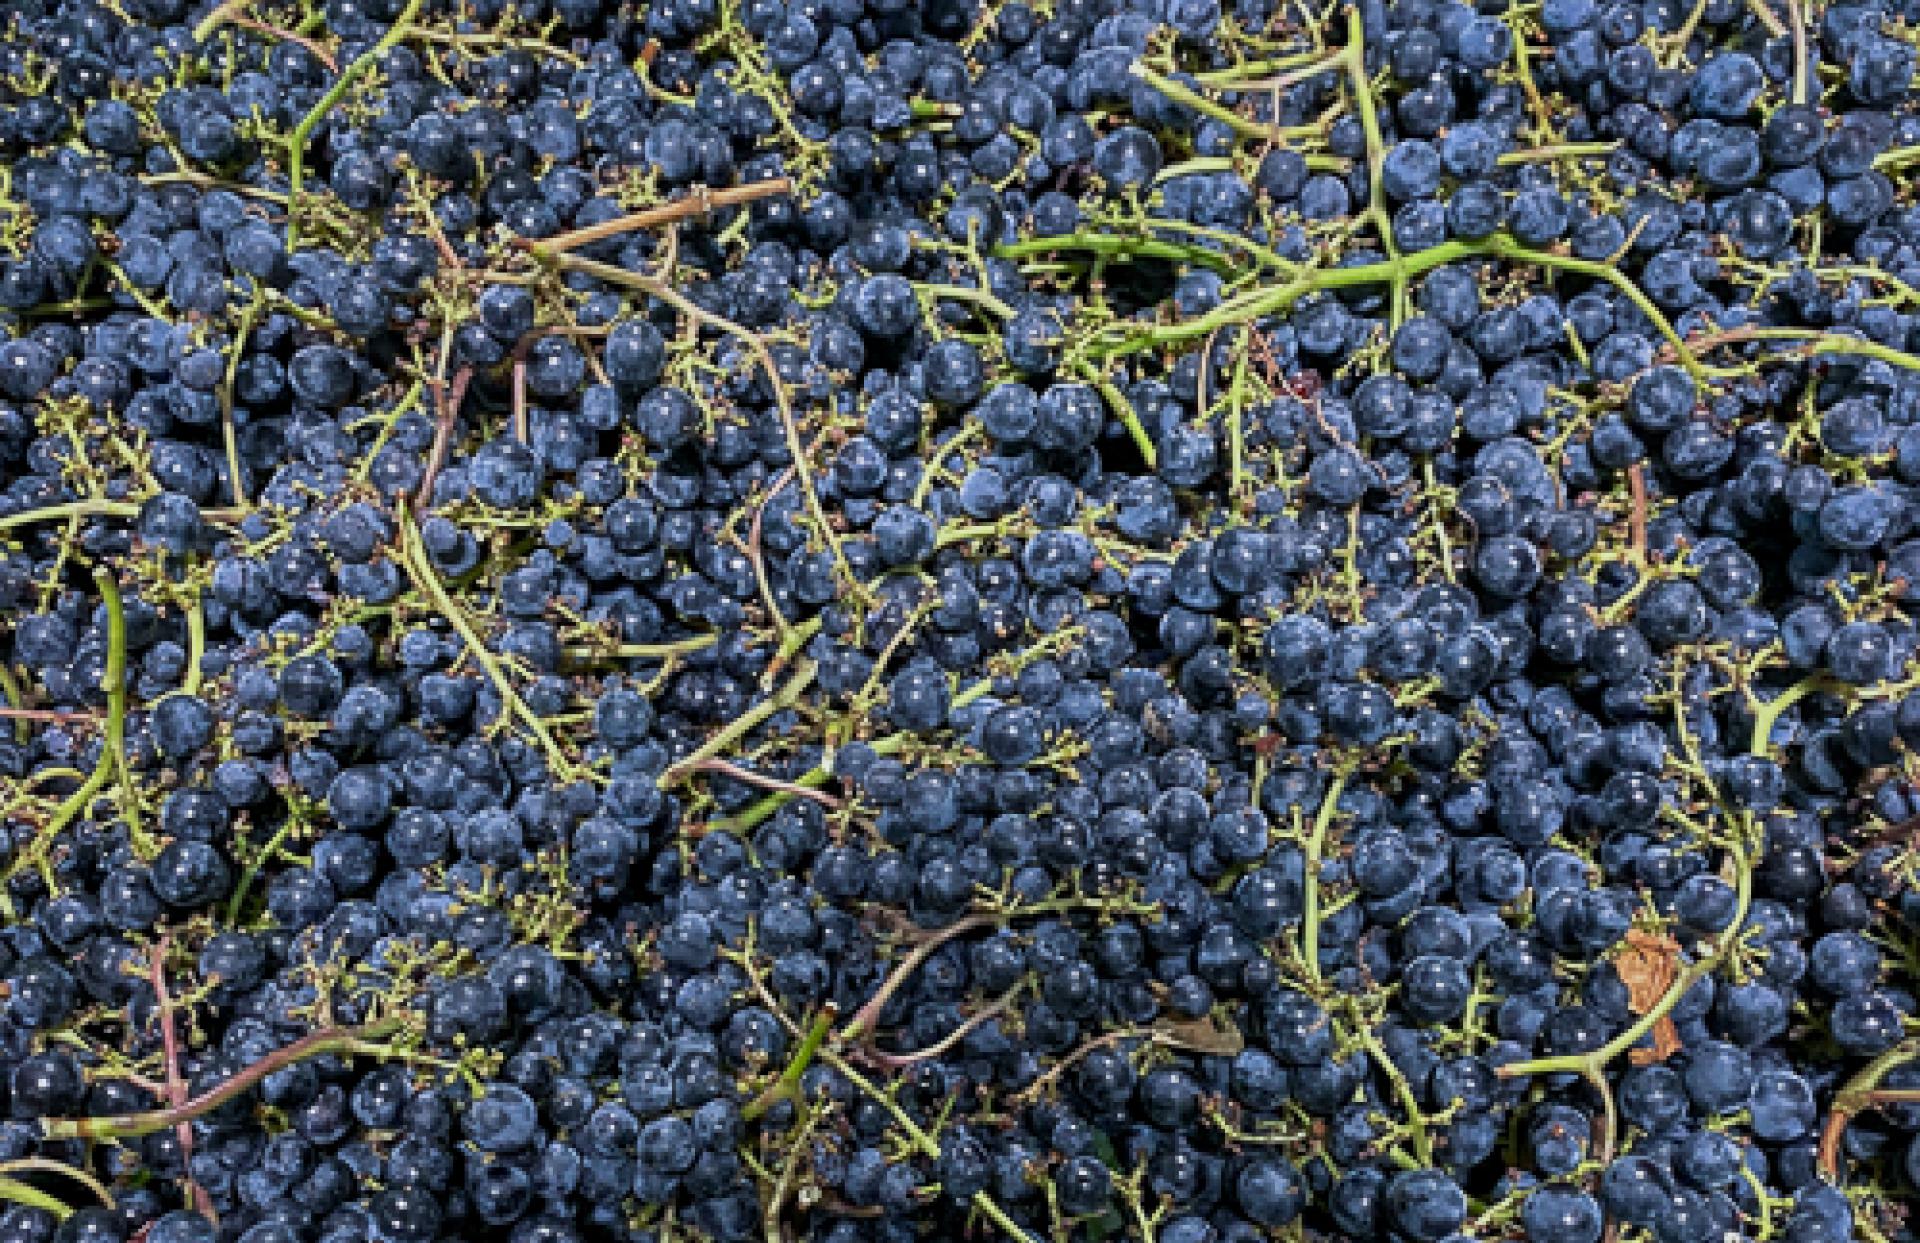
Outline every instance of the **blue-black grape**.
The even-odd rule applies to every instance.
[[[13,619],[0,738],[0,1035],[18,1156],[35,1196],[111,1190],[60,1224],[19,1196],[5,1221],[22,1239],[535,1240],[1034,1238],[1462,1237],[1900,1239],[1916,1169],[1913,953],[1916,498],[1914,51],[1892,10],[1398,0],[1303,15],[1273,0],[950,4],[559,0],[538,12],[413,0],[310,14],[151,0],[122,11],[26,6],[0,46],[0,599]]]

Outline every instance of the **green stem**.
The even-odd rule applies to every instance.
[[[1012,308],[989,290],[942,283],[923,283],[916,286],[918,290],[933,297],[968,302],[991,311],[1003,319],[1012,317],[1014,313]]]
[[[1893,1069],[1920,1056],[1920,1036],[1904,1041],[1875,1059],[1853,1077],[1835,1094],[1831,1111],[1823,1128],[1817,1151],[1819,1169],[1831,1184],[1840,1182],[1840,1147],[1847,1126],[1853,1116],[1873,1105],[1881,1094],[1877,1087]]]
[[[1886,171],[1903,167],[1908,164],[1920,161],[1920,146],[1908,146],[1888,150],[1875,158],[1874,167],[1882,171]]]
[[[928,457],[927,465],[915,490],[911,504],[916,509],[923,507],[945,461],[953,452],[968,445],[971,441],[984,435],[984,426],[977,422],[970,422],[942,443],[934,447]]]
[[[715,634],[705,634],[668,642],[619,644],[606,647],[587,645],[570,646],[562,650],[569,659],[581,660],[604,659],[662,659],[703,650],[716,644],[721,636]]]
[[[1398,1066],[1393,1062],[1365,1019],[1361,1018],[1355,1023],[1354,1032],[1388,1079],[1401,1106],[1407,1117],[1407,1127],[1414,1146],[1414,1154],[1421,1167],[1432,1166],[1432,1143],[1425,1119],[1410,1085]]]
[[[1317,983],[1323,979],[1319,959],[1320,904],[1319,873],[1328,831],[1337,809],[1338,803],[1353,770],[1349,764],[1336,771],[1316,814],[1312,829],[1304,845],[1304,877],[1303,936],[1302,953],[1309,976]]]
[[[797,1099],[802,1078],[829,1035],[838,1013],[837,1008],[830,1002],[822,1007],[776,1082],[743,1107],[740,1115],[746,1120],[751,1121],[761,1116],[778,1101]]]
[[[101,683],[107,696],[106,736],[93,768],[85,782],[57,807],[41,830],[8,872],[9,879],[31,864],[39,869],[50,892],[56,887],[46,855],[61,832],[88,809],[116,770],[124,763],[124,743],[127,630],[122,599],[112,573],[98,568],[93,577],[107,613],[108,653]]]
[[[795,473],[801,484],[819,535],[831,552],[844,582],[861,603],[872,604],[871,594],[853,572],[840,541],[819,500],[810,459],[803,444],[786,385],[770,352],[757,334],[731,320],[711,312],[656,277],[568,253],[554,253],[535,243],[526,248],[537,260],[563,270],[573,270],[614,284],[641,291],[671,306],[690,319],[740,340],[753,354],[768,378]]]
[[[1632,302],[1666,339],[1688,371],[1697,378],[1703,378],[1707,371],[1665,315],[1630,278],[1614,266],[1546,251],[1535,250],[1522,246],[1508,234],[1494,235],[1494,253],[1508,259],[1572,272],[1611,284]]]
[[[1300,264],[1284,258],[1271,249],[1249,238],[1223,230],[1184,221],[1156,218],[1147,223],[1152,229],[1183,234],[1241,248],[1266,265],[1286,273],[1297,273],[1302,269]],[[1239,265],[1231,265],[1228,271],[1235,274],[1243,270]]]
[[[356,472],[356,478],[365,481],[369,479],[374,465],[384,447],[396,428],[399,419],[418,405],[425,392],[425,379],[416,380],[387,415],[380,416],[381,426]]]
[[[400,564],[416,585],[456,630],[472,657],[493,683],[502,700],[502,713],[508,718],[519,717],[535,737],[547,755],[555,777],[563,777],[575,767],[548,730],[544,720],[527,705],[516,692],[506,674],[469,621],[464,611],[448,594],[421,546],[419,532],[407,507],[398,506]]]
[[[1791,328],[1759,328],[1743,334],[1754,339],[1805,340],[1809,342],[1807,353],[1810,357],[1833,354],[1849,354],[1879,359],[1904,370],[1920,371],[1920,356],[1857,337],[1819,330]]]
[[[943,1154],[939,1143],[913,1120],[895,1101],[890,1093],[882,1091],[843,1058],[829,1049],[821,1049],[820,1058],[864,1094],[877,1102],[892,1115],[906,1133],[914,1147],[929,1159],[938,1162]],[[970,1197],[970,1203],[1016,1243],[1035,1243],[1035,1237],[1010,1218],[992,1197],[982,1190]]]
[[[1157,449],[1151,437],[1139,419],[1137,413],[1128,399],[1110,379],[1089,371],[1087,377],[1128,432],[1149,469],[1157,466]]]
[[[1229,69],[1204,72],[1194,75],[1203,84],[1222,89],[1239,90],[1267,89],[1267,85],[1258,79],[1251,80],[1245,75],[1267,75],[1296,70],[1320,62],[1323,71],[1334,67],[1327,52],[1321,49],[1313,49],[1270,59],[1244,62]]]
[[[1603,1076],[1606,1065],[1633,1047],[1670,1013],[1681,998],[1695,983],[1712,973],[1730,955],[1738,940],[1751,899],[1751,868],[1745,846],[1737,841],[1728,843],[1737,874],[1737,897],[1734,917],[1707,954],[1680,972],[1664,994],[1633,1024],[1601,1048],[1587,1053],[1563,1055],[1512,1063],[1499,1067],[1496,1073],[1501,1078],[1570,1072],[1590,1077]]]
[[[891,1093],[882,1091],[831,1047],[823,1043],[816,1047],[816,1056],[860,1091],[885,1109],[905,1130],[914,1148],[937,1163],[943,1152],[937,1140],[917,1124],[899,1105]],[[1035,1239],[1011,1220],[988,1194],[982,1190],[969,1199],[973,1206],[996,1223],[1017,1243],[1038,1243]],[[781,1024],[796,1035],[801,1034],[796,1024],[782,1010],[748,957],[742,955],[739,960],[745,968],[749,983]]]
[[[1498,157],[1497,163],[1503,166],[1513,166],[1534,162],[1573,158],[1606,157],[1619,149],[1620,143],[1616,141],[1597,141],[1593,142],[1567,142],[1507,152]]]
[[[246,344],[265,303],[256,290],[255,296],[242,313],[229,356],[219,393],[224,449],[230,476],[230,489],[235,506],[244,510],[247,504],[234,412],[234,389]],[[289,214],[289,230],[292,231],[292,218]]]
[[[77,1181],[87,1188],[107,1209],[117,1209],[117,1203],[110,1190],[88,1170],[44,1157],[28,1156],[0,1162],[0,1177],[26,1173],[46,1173]]]
[[[1800,680],[1770,701],[1756,704],[1748,749],[1750,755],[1763,758],[1769,755],[1771,737],[1779,718],[1795,703],[1815,692],[1840,689],[1840,685],[1823,674],[1815,674]]]
[[[1227,274],[1234,274],[1239,268],[1230,257],[1205,248],[1147,238],[1107,233],[1077,233],[1056,237],[1031,239],[996,247],[996,256],[1015,260],[1046,256],[1061,251],[1083,252],[1101,256],[1185,262],[1213,268]]]
[[[287,250],[291,253],[297,249],[299,222],[298,200],[301,193],[306,149],[314,130],[345,95],[355,81],[373,68],[382,56],[402,39],[424,5],[425,0],[408,0],[407,5],[379,41],[344,69],[331,87],[294,129],[288,140]]]
[[[777,791],[762,798],[743,811],[726,819],[710,823],[707,830],[739,834],[747,832],[763,822],[796,796],[788,791]],[[808,789],[817,789],[827,784],[834,774],[822,765],[793,779],[790,784]],[[878,740],[869,744],[875,753],[884,756],[902,751],[913,735],[903,733]]]
[[[203,680],[202,664],[204,659],[206,642],[205,621],[201,596],[196,592],[193,599],[183,605],[188,638],[187,659],[181,691],[190,695],[197,694]]]
[[[792,706],[813,681],[817,673],[817,663],[805,659],[778,693],[761,701],[717,732],[695,751],[666,768],[656,781],[661,790],[669,789],[697,767],[703,760],[714,757],[776,713]]]
[[[1252,120],[1201,94],[1177,80],[1158,73],[1142,63],[1137,62],[1130,68],[1133,75],[1166,96],[1226,125],[1238,135],[1260,143],[1275,143],[1283,134],[1282,127]],[[1306,166],[1317,171],[1344,171],[1348,162],[1336,156],[1315,153],[1304,155]],[[1338,57],[1333,57],[1323,66],[1323,70],[1335,68],[1340,63]]]
[[[0,518],[0,530],[71,517],[138,517],[140,506],[132,503],[90,499],[53,505]]]
[[[244,902],[251,885],[267,862],[272,858],[299,823],[299,818],[290,811],[258,853],[243,869],[228,904],[227,920],[230,925],[238,926],[244,907]]]
[[[71,1217],[75,1210],[59,1199],[26,1183],[8,1177],[0,1176],[0,1200],[19,1204],[45,1212],[62,1222]]]
[[[193,28],[192,37],[195,42],[203,43],[236,11],[245,7],[247,0],[224,0]]]
[[[1377,263],[1305,271],[1285,283],[1255,289],[1221,304],[1207,314],[1177,323],[1155,326],[1101,350],[1108,359],[1206,336],[1221,328],[1279,313],[1310,293],[1380,284],[1403,288],[1408,281],[1445,264],[1468,258],[1486,256],[1571,272],[1614,285],[1655,326],[1690,373],[1701,378],[1709,373],[1661,310],[1626,275],[1607,265],[1523,246],[1509,234],[1500,233],[1475,241],[1453,241]],[[1868,342],[1839,337],[1845,344],[1829,344],[1830,337],[1815,347],[1816,352],[1855,352],[1883,358],[1920,369],[1920,360]],[[1052,239],[1062,249],[1064,239]],[[1114,325],[1122,333],[1130,326]]]
[[[4,661],[0,661],[0,693],[4,693],[8,705],[18,710],[25,707],[23,692],[12,670]],[[20,719],[15,722],[14,731],[16,741],[22,743],[30,741],[32,734],[32,726],[26,719]]]

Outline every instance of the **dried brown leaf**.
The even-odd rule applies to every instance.
[[[1153,1025],[1154,1036],[1162,1044],[1189,1051],[1217,1056],[1234,1056],[1244,1050],[1245,1042],[1242,1033],[1232,1025],[1217,1025],[1206,1017],[1186,1021],[1163,1020]]]
[[[1670,990],[1679,972],[1680,945],[1670,937],[1633,928],[1627,934],[1623,947],[1614,960],[1615,969],[1628,990],[1628,1004],[1635,1014],[1644,1015],[1653,1009]],[[1669,1017],[1663,1016],[1651,1028],[1652,1048],[1635,1048],[1628,1056],[1637,1066],[1665,1060],[1682,1047],[1675,1025]]]

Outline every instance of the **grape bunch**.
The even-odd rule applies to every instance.
[[[1876,0],[6,0],[0,33],[0,1243],[920,1243],[1323,1243],[1913,1243],[1920,1228],[1920,3]]]

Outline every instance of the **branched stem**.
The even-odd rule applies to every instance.
[[[563,270],[574,270],[614,284],[641,291],[669,305],[696,322],[740,340],[765,372],[774,398],[790,457],[820,536],[829,548],[844,582],[861,603],[872,604],[872,595],[851,569],[834,528],[821,505],[811,463],[799,431],[787,387],[772,355],[757,333],[708,310],[654,276],[568,254],[551,252],[543,244],[523,242],[525,249],[541,262]]]
[[[166,980],[166,958],[170,945],[170,936],[162,931],[149,951],[149,979],[155,994],[156,1016],[162,1039],[166,1094],[170,1108],[177,1110],[188,1102],[188,1089],[179,1069],[180,1050],[173,1004]],[[193,1177],[190,1171],[194,1146],[191,1120],[181,1119],[173,1126],[184,1162],[188,1169],[185,1179],[189,1199],[203,1216],[217,1221],[217,1214],[209,1194]]]
[[[9,880],[30,865],[39,868],[50,892],[56,886],[47,856],[59,834],[92,805],[112,775],[124,766],[124,734],[126,701],[127,626],[119,587],[112,573],[104,568],[95,570],[94,581],[106,612],[108,649],[101,683],[108,699],[105,738],[94,765],[85,782],[59,805],[9,871]],[[0,905],[11,906],[0,887]],[[5,912],[11,920],[12,910]]]
[[[447,592],[427,557],[411,514],[403,507],[398,507],[400,564],[408,576],[454,628],[464,642],[468,652],[493,684],[501,698],[503,717],[520,719],[533,734],[546,754],[555,777],[563,777],[573,772],[575,766],[553,737],[544,720],[527,705],[514,688],[505,671],[473,627],[464,610]]]
[[[1903,1042],[1875,1059],[1853,1077],[1835,1094],[1831,1110],[1823,1127],[1818,1147],[1818,1167],[1827,1181],[1837,1184],[1841,1181],[1840,1149],[1847,1127],[1853,1116],[1879,1105],[1920,1101],[1920,1092],[1882,1089],[1878,1086],[1893,1069],[1920,1057],[1920,1036]]]
[[[742,1108],[741,1115],[745,1120],[751,1121],[758,1118],[779,1101],[797,1099],[802,1078],[826,1040],[838,1015],[837,1008],[830,1001],[821,1008],[786,1066],[776,1081]]]
[[[881,1105],[898,1122],[909,1138],[914,1148],[931,1160],[938,1162],[943,1153],[938,1141],[901,1108],[891,1095],[878,1088],[846,1060],[830,1049],[820,1050],[820,1058],[849,1081],[858,1090]],[[970,1198],[971,1205],[1016,1243],[1037,1243],[1035,1236],[1023,1228],[1008,1215],[991,1196],[981,1190]]]
[[[1128,914],[1145,914],[1152,909],[1110,899],[1061,898],[995,911],[974,913],[946,926],[920,942],[894,969],[876,992],[852,1017],[837,1035],[841,1043],[852,1043],[874,1032],[887,1005],[918,969],[945,944],[973,932],[1000,926],[1017,919],[1086,911],[1117,911]]]
[[[400,1030],[403,1024],[398,1019],[362,1027],[325,1029],[296,1041],[256,1061],[216,1087],[177,1106],[119,1116],[43,1119],[38,1124],[42,1138],[48,1141],[79,1139],[137,1138],[201,1117],[239,1096],[270,1075],[309,1058],[329,1054],[354,1054],[379,1057],[393,1056],[392,1048],[378,1042]]]
[[[656,780],[662,790],[669,789],[725,750],[773,715],[794,705],[817,675],[817,664],[811,660],[804,660],[779,692],[762,700],[705,741],[697,750],[666,768]]]
[[[345,68],[337,77],[333,85],[300,122],[287,140],[288,166],[287,232],[286,250],[291,253],[297,249],[299,232],[299,198],[302,193],[305,155],[314,131],[359,78],[371,70],[385,54],[403,38],[423,7],[426,0],[408,0],[407,4],[380,40]]]
[[[1754,717],[1748,751],[1751,755],[1764,758],[1768,755],[1773,731],[1780,717],[1797,702],[1813,693],[1830,690],[1839,689],[1840,685],[1823,674],[1814,674],[1800,680],[1771,700],[1763,702],[1755,702],[1752,709]]]

